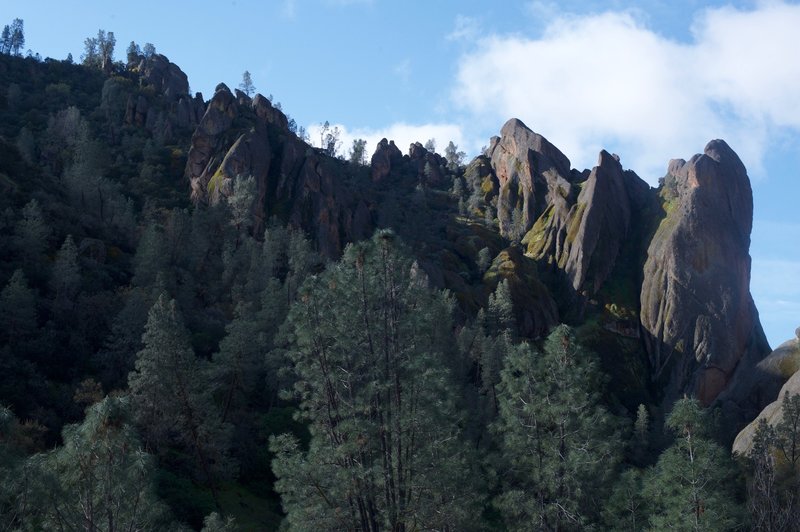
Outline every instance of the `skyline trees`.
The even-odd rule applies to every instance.
[[[5,25],[0,36],[0,53],[15,55],[20,55],[25,44],[24,27],[23,19],[15,18],[10,25]]]

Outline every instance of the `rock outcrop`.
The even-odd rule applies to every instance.
[[[437,187],[446,184],[446,160],[440,155],[434,152],[429,152],[420,142],[414,142],[409,149],[409,161],[413,166],[416,171],[419,182],[426,186],[430,186]]]
[[[727,402],[729,416],[740,419],[752,419],[769,403],[779,397],[779,391],[794,374],[800,371],[800,329],[798,329],[796,338],[783,343],[762,360],[750,371],[743,373],[720,395],[720,399]]]
[[[668,401],[685,392],[695,394],[702,403],[708,405],[739,375],[749,372],[769,351],[749,289],[751,264],[749,248],[753,209],[752,194],[746,170],[738,157],[723,140],[713,140],[706,146],[704,154],[697,155],[687,162],[681,160],[671,161],[666,181],[666,213],[650,242],[641,291],[641,324],[654,379],[664,385]]]
[[[551,197],[551,202],[522,241],[527,245],[529,254],[541,262],[545,262],[563,271],[569,285],[576,294],[586,297],[595,296],[611,273],[623,243],[629,236],[633,211],[641,208],[641,190],[649,187],[631,171],[624,171],[617,157],[602,150],[599,157],[598,164],[579,185],[580,192],[576,195],[568,193]],[[568,189],[565,184],[563,190],[570,192],[575,185],[570,184]]]
[[[767,380],[771,385],[783,380],[783,385],[777,390],[773,390],[772,396],[774,400],[765,407],[754,420],[742,429],[736,437],[732,449],[733,453],[745,456],[751,451],[756,430],[762,419],[774,427],[783,419],[783,410],[782,405],[785,395],[793,396],[800,393],[800,350],[800,330],[798,337],[783,344],[759,364],[758,373],[764,372],[768,375]],[[794,370],[788,381],[784,376],[786,371]]]
[[[344,185],[340,177],[344,172],[338,166],[344,163],[321,154],[289,131],[287,117],[260,94],[251,99],[239,91],[236,96],[224,84],[220,84],[193,135],[185,172],[192,189],[192,201],[214,203],[233,193],[232,181],[238,177],[251,176],[255,179],[257,192],[253,207],[255,235],[263,230],[265,220],[274,215],[313,236],[319,250],[328,257],[338,257],[348,242],[368,236],[374,226],[368,201],[360,194]]]
[[[499,196],[497,202],[497,214],[502,235],[510,235],[514,232],[524,234],[549,205],[553,204],[560,197],[570,197],[573,193],[573,185],[570,180],[570,163],[566,156],[542,136],[532,131],[519,119],[511,119],[501,128],[501,136],[493,138],[487,153],[499,184]]]
[[[537,338],[545,336],[549,331],[559,323],[559,315],[557,306],[546,286],[539,280],[535,262],[524,255],[521,248],[517,246],[513,246],[501,251],[496,257],[484,277],[488,288],[493,292],[500,280],[508,280],[516,321],[521,335],[531,338]]]
[[[155,92],[161,94],[169,99],[176,100],[189,94],[189,85],[187,75],[175,64],[169,61],[167,57],[161,54],[155,54],[149,57],[140,56],[138,64],[134,68],[140,73],[140,82],[144,85],[152,87]]]
[[[399,149],[395,144],[393,140],[389,141],[384,137],[378,144],[376,150],[371,159],[372,179],[376,182],[380,181],[386,177],[391,173],[393,167],[395,168],[402,162],[403,156]]]
[[[174,128],[193,128],[197,126],[205,112],[205,103],[201,94],[197,92],[193,98],[189,93],[188,79],[185,73],[165,56],[160,54],[156,54],[150,57],[139,55],[138,59],[128,64],[128,69],[139,74],[139,83],[145,93],[132,94],[128,97],[125,113],[125,120],[127,124],[143,127],[167,140],[171,140]]]

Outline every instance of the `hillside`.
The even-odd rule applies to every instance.
[[[606,150],[592,169],[573,169],[567,155],[518,119],[509,119],[474,160],[448,159],[416,142],[405,153],[389,139],[381,140],[367,164],[347,160],[331,149],[312,146],[278,104],[220,84],[209,98],[190,94],[187,76],[163,54],[130,53],[125,64],[102,66],[0,54],[0,317],[0,477],[0,525],[9,529],[52,529],[86,525],[112,530],[111,519],[142,529],[274,529],[281,523],[293,530],[515,529],[522,522],[534,529],[630,528],[647,521],[655,528],[701,514],[710,530],[755,524],[762,511],[753,479],[759,462],[734,463],[727,452],[735,435],[774,401],[794,371],[777,371],[749,289],[753,197],[746,168],[724,140],[711,140],[697,156],[668,162],[659,188],[652,188]],[[688,496],[681,469],[698,452],[704,493]],[[797,480],[797,470],[780,470],[786,486]]]

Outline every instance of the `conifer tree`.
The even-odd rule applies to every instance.
[[[11,38],[11,33],[9,25],[5,25],[0,36],[0,53],[5,54],[10,54]]]
[[[732,463],[728,453],[708,436],[707,431],[710,422],[706,413],[696,399],[684,398],[676,402],[666,421],[666,427],[675,434],[676,439],[673,445],[663,452],[645,484],[646,495],[653,507],[650,517],[650,525],[652,530],[663,530],[671,527],[683,530],[732,530],[742,525],[743,517],[732,489],[734,485]]]
[[[26,270],[30,274],[41,270],[41,263],[44,252],[48,245],[48,240],[52,231],[45,221],[40,205],[36,199],[31,199],[24,207],[22,211],[22,217],[19,221],[16,228],[17,246],[23,258]]]
[[[68,309],[73,305],[74,299],[80,288],[80,268],[78,262],[78,251],[73,240],[71,235],[68,234],[57,255],[54,263],[50,281],[50,288],[53,294],[56,306],[60,309]]]
[[[25,44],[24,27],[23,19],[15,18],[12,22],[10,29],[10,35],[8,47],[10,53],[14,55],[20,55],[21,51],[24,47]]]
[[[647,525],[648,509],[647,501],[643,494],[644,476],[642,471],[632,467],[622,473],[613,487],[612,492],[603,509],[604,520],[609,529],[616,531],[640,532]]]
[[[513,303],[509,281],[503,278],[498,284],[494,292],[489,297],[487,308],[487,326],[491,334],[498,334],[507,331],[512,337],[516,337],[517,333],[516,321],[514,315]]]
[[[177,444],[184,447],[195,456],[200,478],[214,488],[215,481],[231,472],[228,457],[229,438],[228,431],[212,401],[204,367],[191,348],[188,335],[175,301],[162,294],[150,310],[142,339],[144,347],[137,355],[135,369],[129,376],[129,388],[137,423],[149,445],[161,450],[168,444]]]
[[[13,274],[11,278],[0,294],[0,321],[3,325],[0,339],[4,343],[8,343],[12,348],[17,346],[31,337],[37,328],[36,294],[28,285],[27,279],[22,270],[18,269]]]
[[[242,75],[242,81],[238,87],[248,96],[252,96],[255,92],[255,87],[253,83],[251,73],[246,69]]]
[[[459,412],[455,405],[455,394],[445,356],[449,328],[450,302],[427,289],[421,272],[414,268],[391,232],[378,232],[371,241],[348,246],[341,261],[321,275],[309,278],[287,318],[292,341],[287,354],[297,375],[296,390],[303,418],[307,420],[312,437],[307,452],[289,434],[272,439],[271,448],[276,455],[273,466],[290,530],[328,529],[376,531],[421,529],[462,530],[476,524],[478,495],[472,488],[467,449],[460,439]]]
[[[219,391],[222,399],[222,421],[230,420],[230,412],[245,404],[259,383],[263,379],[264,355],[267,351],[266,336],[260,329],[260,319],[250,304],[238,304],[234,318],[226,328],[227,334],[220,344],[219,351],[214,354],[211,374],[214,385]]]
[[[51,451],[31,457],[16,477],[7,479],[11,483],[16,494],[15,507],[17,525],[24,530],[139,530],[164,528],[171,525],[168,512],[154,495],[154,482],[155,468],[152,457],[143,451],[135,431],[130,424],[128,399],[123,397],[109,397],[89,408],[83,423],[66,426],[63,431],[63,445]]]
[[[601,387],[600,371],[595,356],[581,348],[568,326],[558,326],[548,337],[541,353],[524,344],[519,345],[507,352],[498,393],[501,414],[493,427],[501,439],[505,470],[500,473],[504,479],[503,490],[496,503],[511,530],[569,530],[585,528],[599,521],[601,508],[620,457],[621,444],[617,432],[618,422],[599,404]]]

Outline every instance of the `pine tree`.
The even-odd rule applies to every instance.
[[[242,81],[239,86],[239,87],[247,96],[251,96],[255,93],[255,89],[250,72],[246,69],[242,75]]]
[[[142,53],[141,49],[137,43],[132,40],[126,50],[126,55],[127,63],[129,67],[135,65]]]
[[[663,452],[646,482],[645,492],[654,509],[649,517],[652,530],[663,530],[671,527],[683,530],[732,530],[742,525],[743,518],[732,489],[734,485],[732,463],[728,452],[708,437],[706,430],[710,423],[707,415],[697,400],[685,398],[676,402],[665,424],[676,435],[675,443]]]
[[[499,334],[506,331],[514,338],[517,334],[517,329],[510,286],[508,279],[503,279],[498,284],[495,290],[489,297],[486,316],[487,318],[487,326],[489,334]]]
[[[25,41],[23,19],[15,18],[12,22],[10,29],[9,52],[14,55],[20,55],[23,48],[24,50]]]
[[[748,508],[750,513],[752,530],[762,532],[791,530],[791,525],[796,521],[792,519],[795,502],[792,490],[786,491],[781,490],[780,481],[776,458],[777,437],[775,429],[763,419],[759,420],[753,440],[752,449],[747,457],[752,475],[748,488]]]
[[[507,353],[498,391],[500,415],[493,427],[501,440],[505,469],[499,473],[504,480],[502,493],[495,502],[511,530],[569,530],[585,528],[599,521],[601,508],[620,457],[621,445],[617,432],[618,422],[600,404],[600,372],[595,356],[581,348],[569,327],[558,326],[548,337],[541,353],[524,344],[516,346]]]
[[[790,471],[797,473],[798,463],[800,460],[800,394],[791,395],[786,391],[783,398],[781,407],[782,415],[780,420],[776,427],[777,445]]]
[[[0,330],[0,340],[13,348],[17,347],[32,337],[37,328],[36,294],[29,286],[23,271],[18,269],[13,274],[11,278],[0,294],[0,322],[4,325]]]
[[[462,165],[464,160],[466,157],[466,153],[458,150],[458,146],[451,141],[450,141],[445,149],[445,157],[447,161],[447,166],[450,171],[456,171]]]
[[[268,350],[266,334],[260,330],[261,321],[251,305],[241,304],[237,306],[235,317],[226,328],[227,334],[220,344],[219,351],[214,354],[211,371],[213,386],[218,390],[222,400],[222,421],[229,419],[231,412],[245,405],[254,392],[257,386],[264,378],[264,355]]]
[[[11,33],[9,25],[5,25],[0,36],[0,53],[5,54],[9,54],[11,47]]]
[[[51,276],[50,283],[50,288],[55,301],[55,306],[60,309],[68,310],[73,307],[75,297],[80,289],[81,278],[80,275],[80,267],[78,263],[78,251],[73,240],[71,235],[68,235],[61,247],[56,257]]]
[[[290,529],[395,530],[418,529],[464,529],[473,523],[480,511],[476,504],[480,498],[471,486],[467,449],[460,439],[459,413],[454,403],[455,393],[445,357],[449,328],[450,302],[427,289],[421,273],[414,268],[391,232],[380,232],[370,241],[348,246],[341,261],[324,273],[308,280],[290,311],[288,321],[291,342],[288,355],[298,379],[295,388],[303,418],[308,421],[312,439],[306,452],[295,438],[285,435],[271,439],[271,449],[276,455],[273,465]]]
[[[123,397],[113,398],[109,397],[89,408],[84,421],[79,424],[66,426],[63,431],[63,446],[28,459],[24,468],[17,477],[8,480],[15,485],[17,524],[24,530],[130,530],[159,529],[170,525],[169,513],[154,495],[155,464],[152,457],[144,452],[129,419],[129,401]]]
[[[611,495],[603,509],[604,520],[609,529],[616,531],[624,531],[637,532],[642,531],[647,522],[648,510],[647,501],[643,495],[644,476],[641,470],[634,468],[630,468],[622,473],[613,487]]]
[[[361,165],[367,165],[367,159],[366,148],[367,142],[363,139],[353,139],[353,143],[350,152],[349,160],[352,164]]]
[[[33,199],[24,206],[22,213],[22,219],[18,222],[16,230],[17,246],[22,255],[27,273],[34,273],[40,270],[44,252],[47,248],[51,231],[45,220],[37,199]]]
[[[150,310],[142,339],[144,347],[137,355],[135,369],[129,376],[129,389],[137,423],[149,444],[158,449],[163,449],[168,444],[180,444],[194,455],[201,479],[213,488],[219,478],[229,473],[230,464],[227,455],[229,443],[227,430],[211,400],[205,369],[192,350],[186,329],[175,302],[162,294]]]
[[[257,185],[253,176],[237,176],[233,182],[233,194],[227,198],[231,213],[231,223],[237,229],[237,233],[246,233],[254,226],[253,207],[257,194]]]

